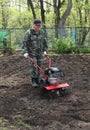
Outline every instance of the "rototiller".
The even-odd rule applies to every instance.
[[[64,71],[59,69],[56,67],[52,67],[51,64],[51,59],[48,55],[44,56],[48,59],[48,68],[45,69],[45,70],[36,63],[36,61],[34,61],[29,55],[28,58],[38,69],[41,73],[42,77],[41,75],[39,81],[39,85],[40,87],[38,88],[41,88],[43,93],[50,93],[48,92],[52,93],[52,92],[58,95],[59,96],[66,94],[67,87],[70,85],[67,83],[61,83],[57,80],[60,80],[57,78],[65,76]]]

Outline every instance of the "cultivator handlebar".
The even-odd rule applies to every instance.
[[[27,58],[36,66],[43,75],[46,80],[48,77],[45,73],[45,71],[38,65],[34,59],[29,56]],[[47,57],[48,61],[48,68],[52,67],[51,66],[51,58],[47,55],[44,56]]]

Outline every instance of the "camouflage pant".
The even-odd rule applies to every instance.
[[[35,67],[34,63],[30,62],[30,76],[33,78],[39,78],[40,74],[40,72],[36,66]],[[41,58],[33,57],[34,61],[38,64],[37,65],[41,66],[41,60],[40,62]]]

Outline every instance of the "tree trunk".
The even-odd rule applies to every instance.
[[[6,29],[7,25],[7,18],[5,12],[5,8],[2,4],[2,28]]]
[[[61,2],[61,0],[53,0],[54,10],[55,15],[56,14],[55,24],[56,32],[56,38],[58,38],[58,34],[60,31],[60,36],[62,37],[66,35],[65,27],[65,23],[67,18],[70,13],[72,6],[72,0],[68,0],[68,3],[67,8],[62,17],[60,19],[60,9],[64,3],[66,1],[64,0]],[[59,31],[59,29],[60,29],[60,30]]]
[[[85,14],[84,18],[81,12],[82,10],[82,6],[81,6],[79,7],[78,8],[79,17],[80,21],[80,25],[81,27],[79,31],[80,31],[78,43],[78,45],[83,46],[85,42],[86,37],[88,33],[90,30],[90,29],[84,28],[83,27],[83,22],[87,25],[88,19],[87,15],[88,17],[89,13],[85,8],[84,12],[85,10]],[[88,5],[88,0],[85,0],[85,5]],[[78,0],[75,1],[78,3]],[[81,37],[80,38],[80,36],[81,36]]]
[[[34,6],[33,5],[32,0],[27,0],[27,3],[29,7],[30,5],[32,12],[34,20],[35,18],[36,20],[36,14],[34,10]]]
[[[60,7],[59,6],[60,0],[59,1],[55,0],[53,0],[54,10],[55,16],[56,14],[55,23],[55,37],[58,38],[58,28],[60,17]],[[58,6],[57,4],[58,2]]]
[[[66,20],[70,13],[72,8],[72,0],[68,0],[68,4],[67,8],[62,17],[59,21],[59,27],[64,27]]]
[[[82,33],[82,34],[81,46],[83,46],[85,42],[86,37],[90,30],[88,27],[88,29],[86,28],[85,27]]]
[[[41,18],[43,23],[45,24],[45,15],[44,14],[45,12],[43,4],[43,0],[40,0],[41,12]]]

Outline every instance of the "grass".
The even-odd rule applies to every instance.
[[[16,126],[25,128],[26,129],[30,129],[31,127],[31,125],[26,123],[26,122],[23,121],[23,117],[20,115],[15,115],[13,118],[14,122]]]
[[[16,130],[16,127],[9,124],[8,122],[9,121],[2,118],[0,118],[0,130]]]
[[[22,126],[22,127],[30,129],[32,127],[30,125],[21,120],[19,120],[18,125]]]

